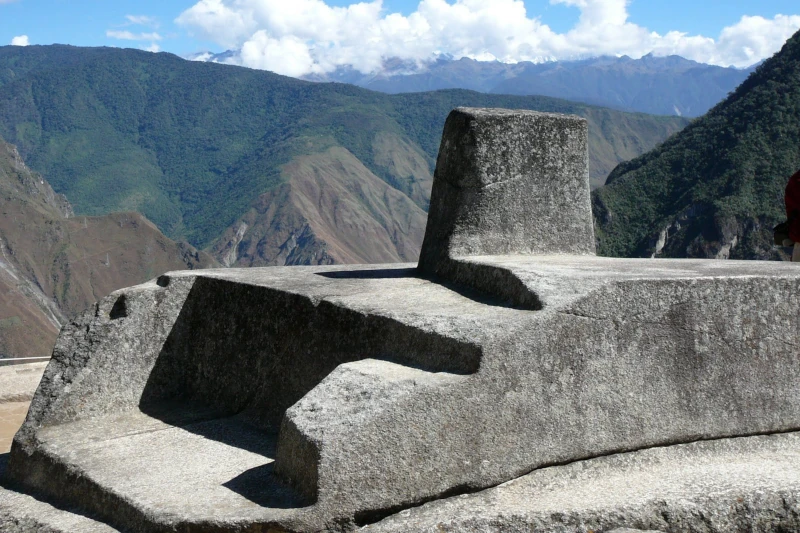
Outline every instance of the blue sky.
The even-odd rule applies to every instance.
[[[230,61],[295,75],[316,71],[328,71],[340,64],[352,64],[361,70],[373,69],[388,54],[421,61],[434,52],[505,61],[578,58],[601,53],[638,56],[651,52],[661,55],[675,53],[707,63],[744,66],[772,54],[800,25],[800,3],[795,0],[669,0],[447,0],[385,0],[362,9],[345,0],[137,0],[0,0],[0,44],[39,44],[63,43],[81,46],[122,46],[167,51],[182,55],[207,50],[217,52],[231,47],[243,51]]]

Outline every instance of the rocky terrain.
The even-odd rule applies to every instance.
[[[282,169],[288,180],[275,189],[259,196],[248,212],[224,233],[210,251],[226,266],[257,266],[310,264],[407,262],[416,260],[423,236],[427,213],[410,198],[427,203],[430,192],[430,180],[427,175],[427,164],[421,155],[409,150],[412,158],[404,162],[393,157],[406,155],[388,150],[384,153],[389,164],[402,168],[405,163],[410,176],[417,171],[421,178],[412,182],[410,197],[384,182],[363,165],[353,154],[341,147],[333,147],[324,152],[295,158]]]
[[[786,259],[786,251],[772,246],[772,227],[786,219],[783,197],[788,178],[800,168],[800,36],[800,32],[788,40],[780,52],[766,61],[733,93],[704,116],[650,152],[618,166],[610,175],[606,185],[594,193],[593,206],[596,219],[599,252],[605,255],[625,257],[678,257],[760,259]]]
[[[166,237],[141,214],[129,212],[96,217],[74,216],[72,208],[63,195],[56,194],[44,177],[28,169],[15,146],[0,140],[0,335],[0,357],[24,357],[49,356],[59,329],[67,320],[115,289],[144,281],[171,269],[204,268],[218,264],[213,258],[185,243],[177,243]]]

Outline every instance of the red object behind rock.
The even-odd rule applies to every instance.
[[[795,242],[800,242],[800,170],[790,178],[785,191],[785,202],[787,217],[790,221],[789,226],[789,236]]]

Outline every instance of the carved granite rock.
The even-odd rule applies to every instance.
[[[529,474],[565,483],[584,467],[563,464],[588,460],[586,468],[611,473],[600,456],[642,450],[645,467],[650,448],[704,440],[800,430],[800,382],[797,378],[800,341],[800,270],[793,264],[689,260],[622,260],[594,257],[588,201],[585,124],[569,117],[488,110],[458,110],[449,118],[439,164],[424,256],[418,265],[391,265],[212,270],[170,273],[144,285],[117,291],[63,329],[28,416],[12,447],[8,473],[15,486],[101,519],[122,530],[140,532],[344,531],[391,519],[374,527],[401,530],[398,512],[427,502],[491,487]],[[442,517],[466,531],[480,530],[486,523],[479,504],[472,515]],[[652,525],[608,519],[596,522],[606,529]],[[793,507],[797,489],[790,475],[780,496]],[[520,521],[497,519],[529,532],[531,524],[523,501]],[[433,516],[414,514],[422,531],[437,527]],[[609,499],[603,517],[628,517]],[[578,510],[573,515],[576,530],[593,514]],[[690,513],[676,496],[674,513]],[[771,514],[778,496],[762,503]]]
[[[515,279],[512,273],[499,269],[478,269],[473,265],[467,266],[457,258],[471,256],[572,254],[577,255],[595,255],[595,243],[591,211],[588,160],[588,124],[579,117],[520,110],[459,108],[449,114],[445,125],[435,172],[428,222],[419,261],[419,269],[427,274],[504,298],[518,306],[536,309],[542,304]]]
[[[362,533],[530,533],[678,533],[700,531],[710,533],[765,533],[799,531],[800,524],[800,434],[784,434],[692,443],[592,459],[562,466],[541,469],[521,478],[480,493],[451,498],[401,512],[378,523],[364,528]]]

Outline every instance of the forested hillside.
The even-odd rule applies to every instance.
[[[17,145],[32,168],[46,175],[56,190],[67,196],[78,214],[97,215],[120,210],[140,211],[172,238],[185,239],[197,246],[213,248],[222,260],[232,259],[233,264],[272,264],[358,260],[366,262],[416,259],[442,126],[447,113],[456,106],[496,106],[581,114],[590,120],[592,179],[598,185],[618,162],[638,155],[686,125],[685,119],[624,113],[550,98],[498,96],[459,90],[391,96],[341,84],[312,83],[239,67],[186,61],[169,54],[107,48],[80,48],[65,46],[0,47],[0,134]],[[311,183],[336,181],[343,195],[328,206],[339,214],[333,227],[318,218],[322,190]],[[369,243],[359,251],[343,250],[355,242]],[[319,235],[324,226],[329,235]]]
[[[785,219],[783,196],[788,177],[800,168],[800,36],[799,32],[789,40],[780,52],[760,66],[734,93],[704,116],[654,150],[615,169],[605,187],[594,192],[593,199],[600,253],[613,256],[706,257],[760,259],[785,257],[782,251],[772,247],[772,226]]]

